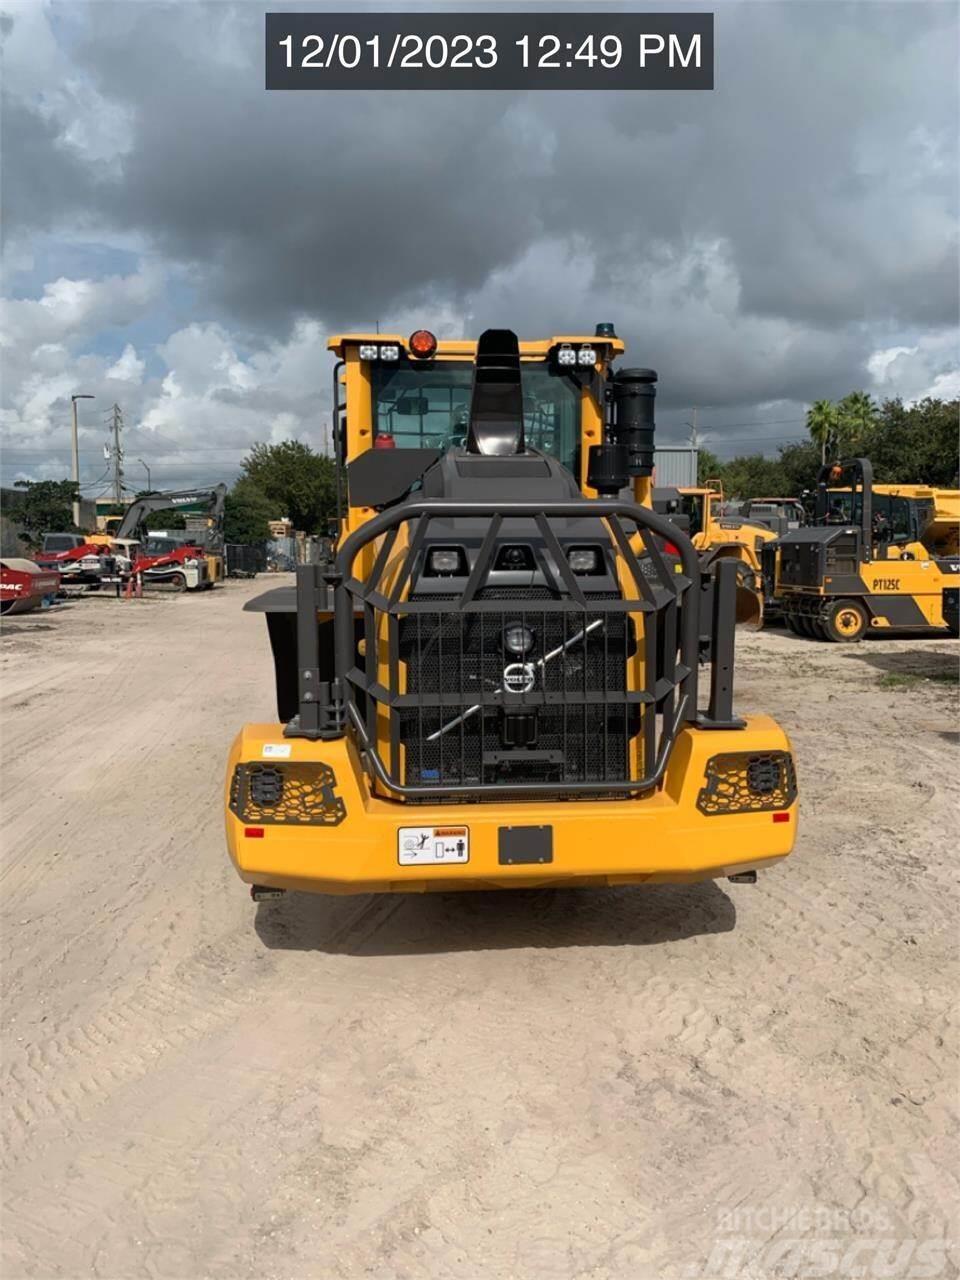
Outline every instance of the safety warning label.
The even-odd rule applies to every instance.
[[[469,828],[460,826],[446,827],[406,827],[398,829],[398,860],[401,865],[430,865],[456,863],[467,863],[469,859]]]

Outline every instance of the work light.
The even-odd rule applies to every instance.
[[[580,348],[577,354],[577,361],[580,366],[591,366],[596,364],[597,356],[595,348],[586,346]]]
[[[533,631],[529,628],[519,623],[514,623],[507,626],[504,632],[504,648],[513,655],[524,655],[534,647],[535,639]]]
[[[463,558],[460,549],[455,547],[433,548],[429,553],[427,562],[429,571],[433,574],[440,575],[456,574],[461,568]]]
[[[558,363],[562,366],[571,366],[576,364],[577,358],[577,354],[571,346],[564,345],[559,348],[557,355]]]
[[[379,350],[380,358],[385,361],[393,362],[399,360],[399,346],[395,344],[385,344],[380,346]]]
[[[575,574],[591,574],[596,572],[599,565],[599,553],[597,549],[592,547],[584,547],[580,548],[571,548],[567,554],[568,562],[571,569]]]

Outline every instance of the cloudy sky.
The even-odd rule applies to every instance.
[[[320,447],[329,409],[328,331],[429,327],[451,337],[502,324],[531,337],[614,321],[634,361],[659,369],[661,440],[682,441],[694,404],[706,443],[724,456],[800,437],[805,404],[863,387],[880,397],[959,394],[957,235],[958,10],[954,3],[717,3],[717,89],[711,93],[266,93],[263,89],[263,4],[0,1],[3,41],[2,188],[4,221],[2,483],[69,474],[69,394],[95,393],[81,405],[82,480],[91,493],[103,487],[104,414],[115,400],[124,408],[128,478],[139,487],[148,462],[156,488],[231,478],[251,442],[296,437]]]

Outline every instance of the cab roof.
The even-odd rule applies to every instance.
[[[567,344],[607,349],[610,358],[622,354],[626,346],[620,338],[582,334],[578,335],[559,335],[545,339],[519,340],[520,357],[535,358],[545,358],[553,347]],[[342,359],[347,347],[361,344],[396,344],[409,353],[409,336],[392,333],[376,333],[362,332],[329,336],[326,347]],[[458,357],[474,358],[477,347],[477,339],[445,339],[438,336],[436,356],[449,358]]]

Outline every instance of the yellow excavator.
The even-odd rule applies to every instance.
[[[688,534],[701,557],[701,567],[708,573],[719,560],[730,560],[737,564],[736,621],[752,630],[761,629],[765,615],[765,593],[762,569],[762,550],[765,545],[776,540],[777,534],[766,524],[736,516],[723,515],[724,499],[722,482],[708,479],[702,487],[681,487],[654,490],[654,508],[671,517]]]
[[[764,571],[788,627],[797,634],[839,642],[859,642],[870,630],[958,635],[958,594],[960,587],[958,540],[960,533],[960,492],[919,485],[874,484],[870,460],[857,458],[823,466],[817,480],[815,517],[809,526],[792,531],[764,548]]]
[[[277,588],[247,605],[267,618],[277,684],[278,718],[242,727],[228,754],[224,801],[228,852],[256,901],[292,890],[329,893],[400,892],[595,884],[612,885],[727,878],[748,881],[790,853],[797,829],[797,786],[790,743],[771,717],[736,715],[732,695],[736,565],[722,562],[708,580],[691,540],[652,507],[655,372],[613,367],[625,348],[609,324],[594,333],[520,342],[510,330],[488,330],[477,340],[356,333],[331,338],[339,536],[327,563],[299,567],[295,588]],[[709,600],[710,668],[700,671],[703,600]]]

